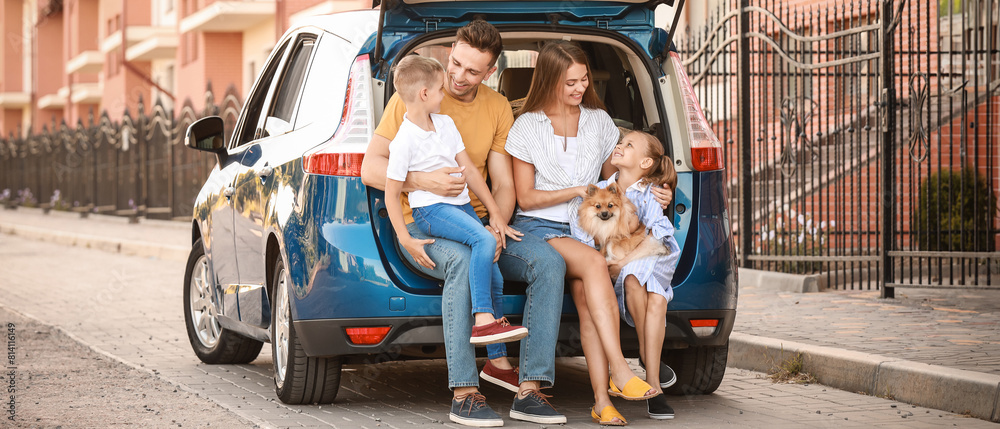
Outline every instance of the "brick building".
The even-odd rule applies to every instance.
[[[188,99],[195,110],[203,109],[206,88],[210,85],[218,95],[231,86],[241,95],[247,91],[278,37],[294,22],[308,16],[371,7],[371,0],[255,0],[233,1],[205,0],[5,0],[0,8],[0,30],[5,36],[0,48],[0,135],[5,136],[40,132],[64,122],[71,126],[105,110],[112,120],[121,118],[125,111],[136,112],[142,99],[147,113],[156,99],[167,109],[179,110]]]

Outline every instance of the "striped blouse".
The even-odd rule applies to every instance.
[[[571,178],[559,164],[555,152],[562,149],[563,143],[560,137],[556,136],[550,119],[542,112],[527,112],[520,115],[515,121],[508,134],[505,149],[512,156],[533,165],[535,169],[535,189],[547,191],[551,191],[596,183],[600,178],[602,164],[609,158],[619,139],[619,131],[612,119],[605,110],[584,108],[582,105],[578,128],[578,150],[576,158],[576,178]],[[578,196],[569,202],[568,215],[570,219],[576,219],[576,213],[581,200]]]

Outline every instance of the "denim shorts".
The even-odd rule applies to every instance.
[[[529,233],[546,241],[555,238],[567,237],[574,238],[571,231],[569,223],[563,223],[537,217],[529,216],[517,215],[514,220],[512,227],[522,233]]]

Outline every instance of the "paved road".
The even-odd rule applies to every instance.
[[[444,386],[446,371],[443,360],[347,368],[337,403],[327,406],[286,406],[275,400],[270,377],[271,354],[266,350],[252,365],[202,365],[191,352],[184,330],[181,300],[183,268],[182,262],[113,254],[96,250],[45,243],[7,235],[0,236],[0,304],[59,327],[96,350],[202,396],[263,427],[409,427],[414,425],[453,426],[447,419],[448,390]],[[678,417],[668,424],[675,427],[903,427],[998,427],[985,421],[815,385],[774,384],[759,373],[730,369],[720,390],[714,395],[671,398]],[[588,408],[591,402],[584,364],[581,359],[561,359],[557,366],[557,386],[546,393],[554,394],[553,403],[569,416],[569,426],[596,426],[589,421]],[[661,427],[664,423],[646,419],[641,402],[617,404],[635,427]],[[511,399],[508,392],[485,386],[484,391],[492,407],[506,413]],[[509,427],[537,427],[510,421]]]

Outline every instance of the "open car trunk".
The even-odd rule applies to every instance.
[[[530,85],[537,55],[544,43],[554,40],[569,40],[580,45],[588,55],[592,72],[591,82],[616,124],[623,130],[639,129],[649,132],[664,142],[667,156],[673,156],[673,151],[662,90],[664,81],[660,63],[652,58],[646,47],[614,30],[572,27],[561,27],[555,32],[549,25],[518,24],[496,24],[504,39],[504,50],[497,62],[498,71],[483,83],[507,97],[515,109],[521,105]],[[378,234],[380,244],[402,287],[413,293],[441,294],[441,281],[424,276],[406,262],[385,212],[381,192],[372,192],[371,199],[374,226]],[[432,32],[410,38],[405,45],[394,50],[394,55],[385,61],[390,65],[407,54],[416,53],[447,63],[451,45],[454,40],[455,29]],[[523,303],[523,285],[508,282],[505,286],[505,307],[520,309]],[[384,93],[374,96],[385,104],[394,91],[388,71],[380,77]],[[683,236],[677,236],[679,244],[684,248]]]

